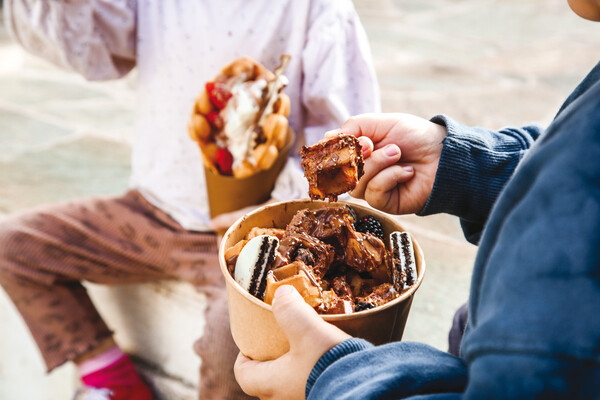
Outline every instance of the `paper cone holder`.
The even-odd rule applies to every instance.
[[[268,200],[273,189],[275,182],[285,163],[289,152],[294,140],[294,132],[289,128],[285,146],[280,151],[276,160],[270,169],[260,171],[250,176],[243,178],[236,178],[232,176],[221,175],[215,169],[206,165],[204,166],[208,199],[211,218],[221,214],[237,210],[252,205],[262,204]],[[205,164],[209,161],[204,160]]]

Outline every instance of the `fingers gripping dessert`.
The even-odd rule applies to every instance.
[[[309,195],[312,200],[328,198],[332,201],[336,201],[338,196],[355,188],[363,173],[363,160],[360,143],[355,136],[341,134],[331,139],[321,141],[310,147],[304,146],[301,151],[302,163],[309,186]]]
[[[282,92],[287,83],[287,79],[283,74],[290,57],[283,54],[281,65],[272,73],[257,62],[247,57],[236,60],[224,68],[214,80],[207,83],[195,102],[188,129],[191,138],[200,145],[206,166],[223,175],[232,175],[237,178],[249,176],[259,171],[269,169],[274,163],[285,144],[288,133],[288,117],[290,110],[290,98]]]
[[[287,283],[296,287],[307,303],[321,314],[348,314],[380,306],[396,298],[417,282],[414,252],[410,236],[405,232],[392,232],[389,236],[389,248],[379,236],[385,236],[380,223],[373,217],[358,218],[349,206],[334,207],[324,207],[316,210],[304,209],[297,212],[289,222],[284,230],[272,228],[254,228],[239,242],[226,251],[225,257],[229,271],[236,281],[254,296],[270,304],[276,288]]]

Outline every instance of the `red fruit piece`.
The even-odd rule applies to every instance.
[[[205,116],[211,126],[218,131],[220,131],[223,129],[224,123],[218,111],[213,110],[206,114]]]
[[[205,86],[210,102],[219,110],[223,109],[226,105],[228,100],[233,96],[226,88],[225,84],[220,82],[207,82]]]
[[[233,157],[229,150],[226,148],[218,148],[216,156],[216,161],[217,167],[222,174],[228,175],[232,175],[232,171]]]

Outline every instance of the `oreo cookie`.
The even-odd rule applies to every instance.
[[[390,243],[392,259],[391,268],[392,284],[395,289],[400,292],[412,286],[417,280],[417,271],[413,245],[410,235],[406,232],[395,231],[390,236]]]
[[[276,237],[268,235],[261,235],[253,238],[243,247],[237,259],[234,272],[234,280],[252,295],[262,300],[266,289],[267,275],[270,266],[274,261],[279,243],[279,241]]]

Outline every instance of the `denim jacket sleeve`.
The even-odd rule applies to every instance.
[[[495,201],[526,152],[544,130],[536,124],[519,128],[507,127],[497,131],[476,127],[467,127],[444,115],[437,115],[430,120],[446,127],[447,132],[433,189],[425,207],[417,214],[422,216],[438,213],[448,213],[459,217],[466,237],[471,243],[477,244],[484,225]]]

